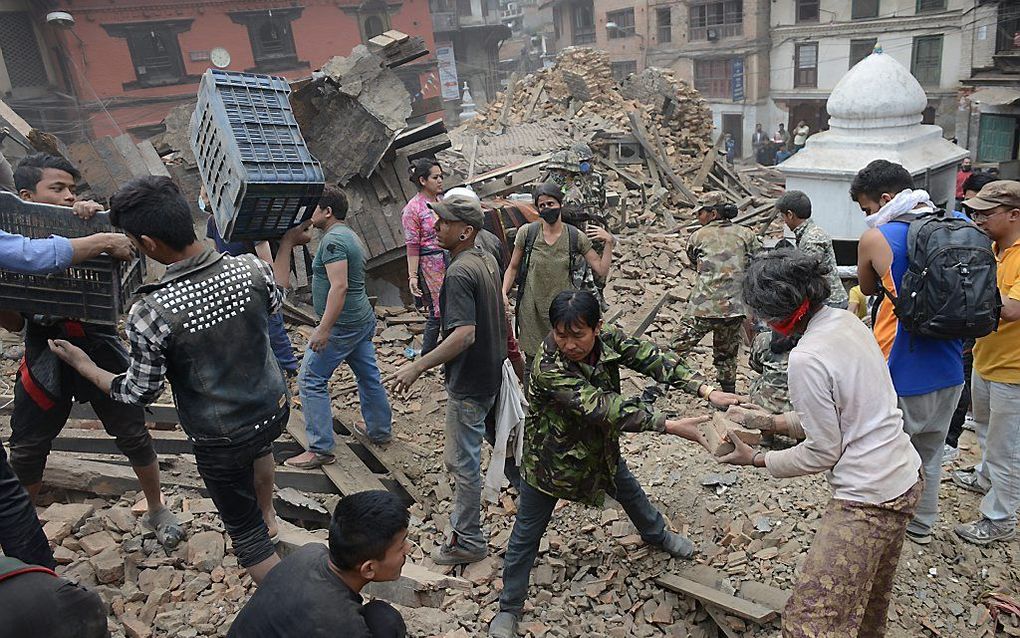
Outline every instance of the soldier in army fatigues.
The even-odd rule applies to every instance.
[[[838,267],[831,236],[811,219],[812,209],[811,202],[807,195],[801,191],[791,190],[784,193],[776,202],[775,206],[787,227],[794,233],[797,249],[804,253],[816,255],[828,265],[829,271],[826,277],[831,292],[826,305],[847,310],[849,298],[838,273]]]
[[[750,368],[760,375],[752,381],[749,394],[752,403],[761,407],[774,414],[781,414],[794,410],[790,402],[787,373],[788,367],[789,352],[792,346],[787,340],[767,329],[758,333],[752,343],[749,360]]]
[[[738,353],[741,341],[741,328],[746,312],[740,299],[743,275],[752,255],[761,249],[761,242],[753,230],[731,223],[738,211],[734,205],[727,203],[724,193],[714,191],[704,194],[701,204],[693,210],[702,226],[689,237],[686,249],[690,262],[697,272],[695,284],[688,301],[686,312],[672,346],[677,355],[685,355],[709,333],[713,334],[713,358],[720,387],[727,392],[735,392]],[[652,402],[664,392],[662,387],[650,386],[642,397]]]
[[[608,491],[623,507],[645,541],[678,557],[689,558],[695,550],[692,541],[669,530],[662,514],[653,506],[621,457],[619,438],[623,432],[652,431],[677,435],[706,445],[698,424],[708,417],[670,420],[641,401],[620,395],[620,368],[626,367],[712,401],[718,407],[735,404],[741,398],[710,388],[675,355],[664,352],[650,342],[630,337],[614,325],[603,326],[597,299],[588,291],[565,291],[554,297],[549,314],[553,329],[535,361],[530,382],[530,405],[525,430],[523,469],[517,516],[505,556],[500,611],[491,623],[489,637],[506,638],[516,637],[516,627],[527,594],[529,577],[541,540],[559,498],[599,507]]]
[[[590,222],[608,230],[608,221],[605,214],[607,200],[604,175],[595,170],[593,153],[587,144],[576,144],[567,149],[554,153],[544,167],[545,173],[541,181],[551,180],[561,186],[564,194],[563,207],[575,210],[573,217],[564,217],[564,221],[583,230],[586,223]]]

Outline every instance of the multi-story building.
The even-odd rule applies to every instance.
[[[663,0],[553,0],[556,47],[593,46],[609,53],[614,74],[619,80],[648,66],[673,69],[680,78],[695,85],[709,103],[717,130],[731,133],[736,139],[739,155],[751,154],[751,139],[756,123],[764,118],[768,109],[769,72],[769,0],[691,0],[687,2]]]
[[[961,57],[963,35],[973,27],[970,23],[977,0],[775,0],[771,13],[771,98],[773,105],[769,126],[773,132],[780,122],[792,130],[802,119],[814,132],[826,128],[828,120],[825,102],[834,86],[849,68],[871,53],[877,46],[908,68],[925,90],[930,104],[924,113],[924,122],[941,125],[947,137],[954,137],[956,126],[957,97],[964,66]]]
[[[164,116],[175,105],[194,98],[201,75],[210,65],[233,70],[276,74],[291,78],[305,77],[333,55],[347,55],[353,47],[391,28],[423,37],[431,51],[434,45],[428,4],[419,0],[309,0],[305,2],[232,0],[212,3],[192,0],[134,0],[114,3],[104,0],[18,2],[0,1],[0,49],[11,88],[2,85],[16,110],[38,128],[94,136],[130,132],[141,138],[157,130]],[[432,56],[397,69],[416,102],[416,116],[438,108],[440,102],[435,60]],[[46,116],[55,107],[33,108],[34,90],[45,80],[50,96],[65,94],[63,110],[73,112],[72,125],[56,130]]]
[[[1020,65],[1020,3],[1008,0],[998,2],[985,2],[976,6],[970,19],[972,27],[964,30],[962,63],[966,68],[957,115],[956,135],[959,144],[969,149],[976,165],[1003,163],[1001,174],[1012,179],[1020,179]]]
[[[678,3],[665,0],[650,0],[647,13],[652,28],[647,56],[647,64],[675,70],[679,77],[692,83],[709,103],[717,131],[730,134],[735,138],[738,156],[752,155],[752,136],[757,122],[766,125],[769,106],[769,0],[693,0],[688,3]]]
[[[456,124],[461,100],[460,87],[466,83],[476,104],[480,106],[486,105],[500,89],[499,64],[501,43],[511,36],[511,28],[504,23],[499,0],[430,0],[432,19],[442,80],[443,96],[447,121]]]

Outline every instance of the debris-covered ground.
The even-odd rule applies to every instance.
[[[830,492],[822,476],[777,481],[762,471],[717,465],[705,452],[682,440],[655,434],[626,435],[622,451],[635,474],[675,528],[691,536],[701,549],[694,561],[678,561],[642,544],[621,509],[610,500],[602,511],[561,502],[543,541],[522,626],[532,636],[714,636],[714,623],[699,604],[665,591],[652,581],[659,574],[694,570],[723,579],[722,589],[740,592],[748,581],[790,589]],[[114,637],[223,635],[253,586],[238,567],[218,516],[193,487],[199,481],[188,455],[162,455],[163,472],[168,502],[184,519],[190,540],[168,555],[139,524],[135,492],[107,498],[61,489],[44,492],[40,513],[63,575],[96,588],[109,604]],[[941,493],[941,515],[933,543],[924,548],[906,542],[898,570],[889,636],[991,636],[982,594],[990,590],[1017,592],[1020,577],[1017,540],[983,549],[962,543],[951,531],[954,523],[976,517],[978,497],[944,482]],[[413,561],[440,572],[427,557],[442,536],[453,492],[442,465],[442,421],[445,399],[438,372],[432,371],[405,397],[393,397],[396,441],[386,452],[402,460],[403,470],[426,496],[412,516]],[[634,329],[664,293],[671,296],[646,335],[665,343],[683,310],[691,273],[680,260],[683,237],[649,231],[625,232],[608,290],[611,311],[626,328]],[[413,636],[481,636],[497,608],[501,559],[513,521],[513,500],[508,495],[483,513],[492,553],[488,559],[455,573],[473,583],[471,591],[450,591],[441,608],[403,609]],[[409,319],[404,308],[377,308],[382,319],[377,344],[384,375],[406,361],[405,348],[416,345],[421,323]],[[341,367],[332,385],[338,418],[351,425],[360,419],[351,371]],[[761,627],[727,616],[729,636],[779,636],[778,622]],[[709,412],[708,405],[676,392],[661,407],[683,416]],[[3,380],[12,383],[19,347],[8,337],[4,345]],[[711,357],[706,343],[691,356],[693,366],[710,373]],[[976,461],[977,449],[972,432],[963,437],[963,467]],[[336,498],[291,493],[295,502],[306,496],[330,510]],[[623,391],[638,394],[644,381],[627,375]],[[298,353],[304,350],[306,328],[291,328]],[[66,463],[76,455],[64,451],[51,456],[50,466]],[[1003,616],[1009,635],[1019,635],[1017,619]],[[713,473],[717,487],[702,486]],[[3,419],[3,436],[9,435],[8,416]],[[747,378],[742,376],[737,389],[747,390]]]

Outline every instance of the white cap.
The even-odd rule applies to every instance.
[[[469,187],[462,186],[460,187],[456,187],[444,192],[443,197],[444,199],[451,196],[455,196],[459,195],[469,197],[479,201],[481,200],[476,193]]]

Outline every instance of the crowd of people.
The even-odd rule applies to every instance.
[[[983,545],[1015,538],[1020,485],[1020,182],[964,179],[961,223],[980,227],[994,256],[1001,309],[997,330],[974,338],[919,335],[908,327],[897,296],[910,286],[912,223],[943,216],[901,165],[878,159],[857,173],[849,193],[870,226],[860,239],[856,293],[849,294],[838,274],[831,238],[812,219],[812,202],[804,192],[788,191],[775,204],[790,238],[780,247],[766,250],[757,234],[734,222],[738,208],[721,192],[704,193],[692,213],[700,225],[683,247],[696,276],[679,330],[668,348],[630,335],[603,319],[616,239],[606,226],[603,183],[585,146],[564,151],[532,193],[538,219],[517,229],[511,250],[495,235],[479,198],[468,189],[443,190],[443,167],[431,157],[413,162],[408,176],[419,191],[403,210],[409,291],[426,317],[421,352],[388,378],[381,378],[373,343],[377,322],[366,290],[365,245],[345,222],[349,205],[343,190],[327,184],[310,220],[280,237],[275,256],[266,243],[224,242],[210,221],[208,245],[196,235],[189,203],[168,177],[142,177],[121,188],[110,200],[110,221],[125,234],[104,233],[81,239],[31,239],[0,232],[0,268],[31,273],[58,271],[104,252],[122,260],[137,252],[167,267],[159,281],[146,285],[124,321],[127,349],[114,329],[61,318],[2,313],[3,327],[24,332],[26,354],[15,390],[10,459],[0,455],[0,596],[2,607],[17,603],[20,623],[43,610],[79,620],[67,636],[106,636],[99,596],[56,578],[52,554],[33,507],[50,444],[67,420],[72,399],[89,401],[137,474],[149,507],[143,522],[169,551],[184,539],[182,526],[161,498],[158,466],[141,410],[158,399],[169,381],[182,428],[193,442],[197,466],[242,566],[259,588],[230,627],[230,636],[278,637],[303,635],[404,636],[401,615],[380,600],[364,604],[360,593],[367,583],[398,579],[407,554],[408,510],[386,491],[347,495],[333,511],[328,545],[310,545],[282,560],[276,552],[272,446],[292,416],[286,376],[296,375],[309,449],[285,462],[301,469],[335,463],[329,380],[344,361],[354,371],[366,439],[386,446],[394,434],[388,392],[405,393],[429,369],[440,367],[447,396],[442,457],[455,486],[447,536],[430,557],[438,565],[470,564],[488,557],[490,546],[482,517],[482,441],[493,443],[493,417],[520,383],[528,400],[520,453],[508,453],[505,468],[518,510],[503,560],[502,589],[489,636],[516,637],[539,545],[560,498],[598,508],[608,494],[619,502],[645,542],[676,558],[690,559],[697,548],[652,505],[620,450],[624,432],[653,431],[709,448],[703,426],[711,410],[725,410],[729,422],[765,433],[759,450],[730,435],[734,450],[716,461],[763,468],[777,478],[824,473],[832,492],[782,618],[784,636],[883,636],[899,554],[905,539],[924,546],[934,537],[943,462],[952,457],[969,405],[982,456],[974,470],[952,472],[953,484],[983,494],[978,520],[959,522],[954,531],[965,542]],[[15,168],[13,188],[26,200],[62,205],[86,219],[102,207],[75,198],[76,169],[58,156],[32,155]],[[299,365],[278,316],[289,289],[293,248],[311,241],[310,226],[321,233],[312,266],[311,296],[318,320]],[[654,405],[670,388],[689,393],[705,413],[671,418]],[[689,365],[690,351],[712,332],[714,382]],[[750,339],[750,367],[760,373],[742,395],[736,381],[743,340]],[[623,367],[650,378],[641,397],[624,396],[620,383]],[[795,440],[793,447],[769,449],[777,435]],[[808,132],[800,123],[792,144],[802,147]]]

